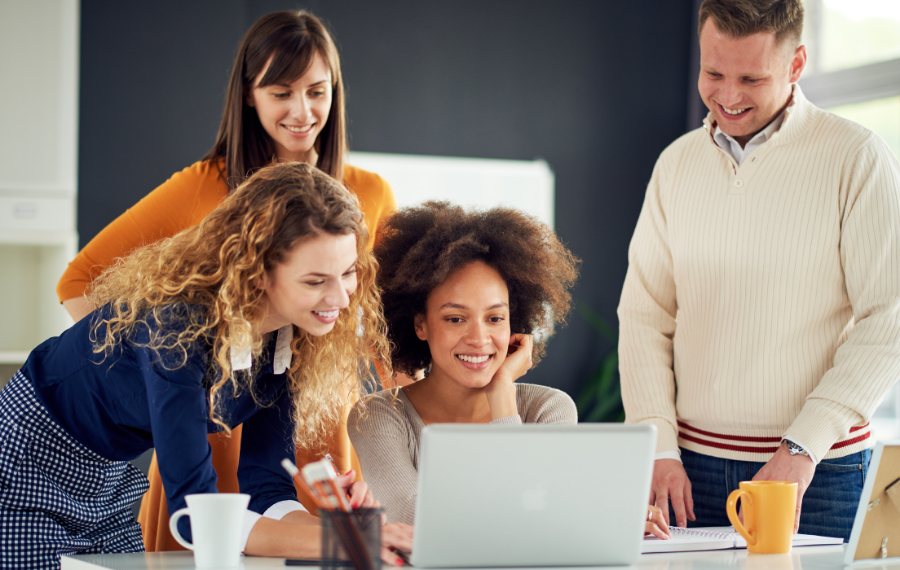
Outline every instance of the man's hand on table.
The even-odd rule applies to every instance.
[[[655,461],[649,503],[660,508],[667,524],[671,526],[668,505],[669,500],[671,500],[676,526],[685,528],[687,520],[696,520],[693,510],[693,501],[691,491],[691,484],[681,462],[675,459],[660,459]]]

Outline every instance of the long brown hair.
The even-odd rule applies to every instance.
[[[253,375],[233,372],[230,360],[231,352],[249,347],[258,362],[264,346],[259,327],[265,315],[261,309],[265,293],[256,285],[300,243],[319,234],[357,235],[357,288],[329,334],[314,336],[295,326],[291,344],[292,360],[288,375],[297,429],[295,439],[300,448],[323,444],[327,428],[339,421],[342,406],[374,380],[370,371],[374,360],[390,371],[389,352],[375,277],[377,265],[367,246],[368,234],[356,197],[337,182],[308,164],[293,162],[261,168],[200,223],[174,236],[138,249],[116,263],[93,282],[90,300],[97,306],[109,304],[110,317],[93,324],[94,352],[110,356],[123,341],[153,349],[167,368],[181,368],[199,347],[208,347],[210,420],[228,429],[216,409],[217,395],[228,384],[236,394],[245,388],[253,392]]]
[[[306,11],[281,11],[268,14],[257,20],[244,36],[234,63],[227,90],[225,107],[214,147],[203,159],[219,162],[224,160],[224,172],[220,171],[228,186],[233,189],[255,170],[271,164],[276,155],[274,143],[261,125],[256,110],[246,104],[246,95],[271,57],[272,61],[257,87],[294,82],[305,73],[316,54],[321,55],[330,69],[332,80],[332,102],[328,118],[315,143],[318,159],[317,167],[336,180],[343,180],[343,162],[347,149],[344,92],[338,52],[327,30],[315,16]]]

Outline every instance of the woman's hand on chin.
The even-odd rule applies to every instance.
[[[516,397],[514,382],[526,374],[532,365],[532,358],[533,340],[531,335],[521,334],[512,334],[509,341],[509,348],[506,359],[494,375],[491,381],[484,389],[491,410],[492,420],[517,414]]]
[[[511,381],[513,382],[525,375],[532,366],[533,340],[532,335],[524,334],[512,334],[510,337],[509,348],[505,362],[501,366],[497,374],[505,370],[511,375]]]

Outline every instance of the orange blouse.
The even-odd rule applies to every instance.
[[[189,227],[199,224],[228,194],[228,188],[214,163],[202,160],[175,174],[108,225],[89,242],[70,263],[56,287],[60,302],[84,295],[91,281],[118,258],[141,246],[172,236]],[[379,221],[396,210],[396,203],[390,185],[378,175],[346,164],[343,183],[358,197],[369,230],[371,247]]]
[[[176,174],[118,217],[89,242],[69,265],[58,284],[57,293],[60,301],[84,295],[90,282],[118,258],[141,246],[171,236],[198,223],[228,195],[228,188],[214,163],[204,161],[196,163]],[[379,222],[396,210],[396,203],[390,186],[379,175],[345,164],[343,183],[358,197],[370,235],[371,248]],[[141,524],[145,548],[149,551],[183,550],[169,533],[167,503],[154,453],[148,477],[151,486],[143,498],[138,520]],[[230,437],[223,433],[209,435],[213,464],[218,477],[218,492],[238,492],[237,471],[240,449],[241,426],[237,426]],[[341,472],[345,472],[352,467],[361,479],[359,463],[347,436],[346,419],[353,402],[349,402],[344,412],[342,421],[331,430],[327,448]],[[295,458],[298,465],[321,459],[322,454],[298,451]],[[312,500],[298,488],[298,500],[311,512],[315,512]]]

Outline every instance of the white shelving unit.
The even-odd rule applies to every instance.
[[[23,363],[29,351],[48,337],[58,334],[73,323],[55,295],[56,282],[77,250],[78,238],[76,228],[79,36],[80,5],[78,0],[0,1],[0,76],[8,79],[0,93],[0,311],[4,326],[0,328],[0,365],[15,365]]]

